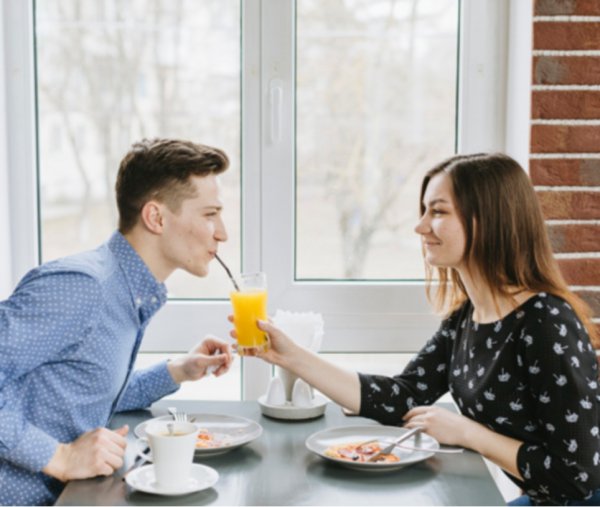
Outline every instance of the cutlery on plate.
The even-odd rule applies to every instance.
[[[396,446],[400,448],[415,451],[421,451],[426,452],[437,453],[456,454],[461,453],[465,450],[462,448],[441,448],[437,449],[431,448],[415,447],[401,444]]]
[[[424,428],[418,427],[412,429],[381,450],[370,457],[365,461],[369,462],[373,462],[378,458],[383,455],[389,454],[398,444],[416,435],[421,432]]]
[[[187,413],[178,411],[176,407],[168,407],[167,410],[171,415],[175,421],[180,422],[187,422],[188,418],[187,417]]]

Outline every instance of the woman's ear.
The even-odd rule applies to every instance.
[[[143,207],[140,214],[141,221],[147,230],[155,234],[162,234],[163,230],[163,206],[161,203],[154,201],[148,201]]]

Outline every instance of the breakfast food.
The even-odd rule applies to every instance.
[[[361,442],[355,442],[332,446],[325,450],[325,455],[330,457],[340,459],[361,463],[365,463],[373,456],[381,450],[379,443],[374,442],[361,445]],[[383,454],[375,459],[372,463],[394,463],[400,461],[399,457],[393,454]]]
[[[216,433],[211,432],[205,429],[200,429],[197,436],[196,445],[196,449],[202,449],[217,448],[225,446],[229,444],[231,439],[227,435]]]

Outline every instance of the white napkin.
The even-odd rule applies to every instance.
[[[314,352],[319,352],[324,334],[324,327],[322,315],[314,312],[292,312],[278,309],[272,319],[274,325],[280,329],[289,337],[299,345]],[[314,395],[311,387],[292,373],[280,367],[276,367],[276,376],[271,381],[278,377],[282,380],[285,394],[285,399],[294,406],[309,406],[313,403]]]
[[[324,326],[322,314],[313,312],[292,312],[278,309],[272,319],[275,326],[282,330],[288,336],[298,344],[316,353],[320,349],[324,333]]]

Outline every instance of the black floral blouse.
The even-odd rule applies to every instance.
[[[569,500],[589,497],[600,485],[600,396],[597,361],[587,333],[571,307],[561,298],[540,292],[498,322],[480,325],[472,321],[472,304],[468,302],[441,323],[440,328],[400,375],[389,377],[361,374],[361,415],[389,425],[402,425],[402,416],[412,407],[432,404],[449,390],[462,414],[501,434],[523,441],[517,456],[518,468],[524,481],[508,476],[537,503],[564,503]]]

